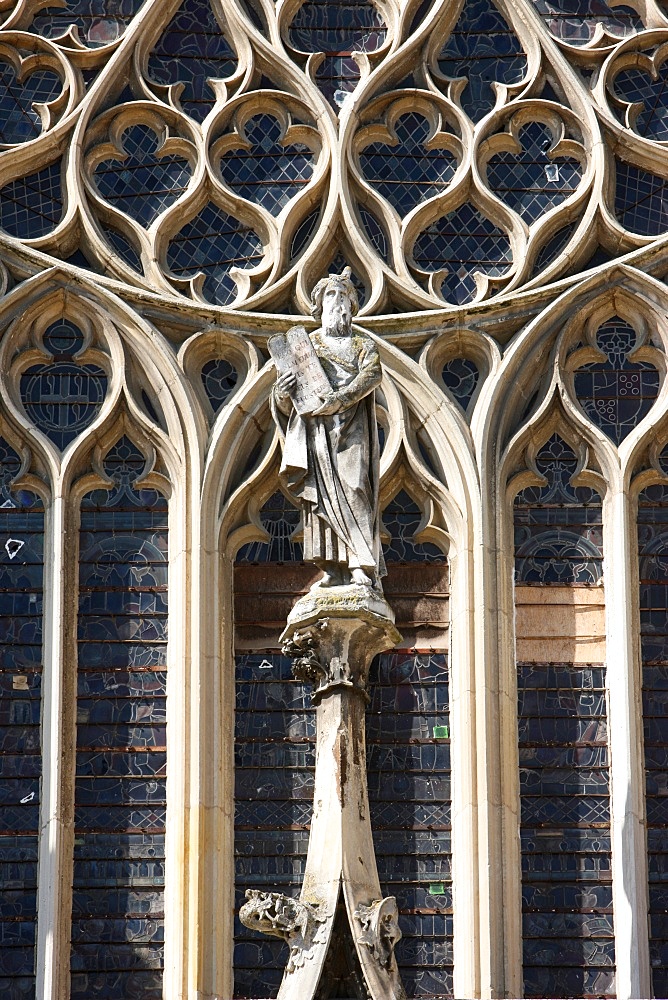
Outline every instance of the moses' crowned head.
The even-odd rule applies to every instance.
[[[357,293],[351,278],[351,267],[346,267],[340,275],[331,274],[319,281],[313,290],[311,298],[312,304],[312,314],[316,320],[321,320],[323,329],[328,333],[335,335],[347,335],[351,333],[352,317],[357,313],[359,306]]]

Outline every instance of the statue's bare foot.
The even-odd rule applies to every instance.
[[[356,568],[351,571],[351,574],[353,583],[360,586],[370,587],[374,586],[371,579],[361,568]]]

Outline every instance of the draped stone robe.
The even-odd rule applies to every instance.
[[[386,574],[380,542],[378,499],[379,454],[374,391],[381,380],[381,366],[377,347],[367,335],[331,336],[319,330],[309,334],[324,371],[343,407],[339,413],[323,416],[299,416],[289,399],[280,400],[275,391],[272,396],[273,415],[284,435],[283,459],[280,474],[286,486],[302,503],[304,511],[304,558],[319,565],[337,563],[350,569],[361,568],[372,576]]]

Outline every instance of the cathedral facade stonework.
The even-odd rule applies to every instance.
[[[668,996],[668,5],[658,0],[65,0],[0,0],[0,940],[0,995],[7,1000],[444,1000],[448,998],[643,998]],[[301,326],[330,385],[314,411],[298,412],[294,379],[277,369],[269,341]]]

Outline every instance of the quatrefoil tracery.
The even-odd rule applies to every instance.
[[[5,6],[0,38],[4,106],[10,108],[0,160],[0,224],[6,233],[60,258],[79,252],[78,262],[130,284],[225,305],[270,311],[306,308],[309,288],[341,253],[366,291],[363,312],[462,304],[547,281],[586,266],[599,245],[611,256],[648,245],[668,231],[663,205],[668,176],[665,76],[668,17],[654,1],[569,14],[561,2],[489,0],[400,4],[395,0],[363,0],[347,5],[308,0],[277,5],[200,0],[92,5],[81,0],[66,12],[23,0]],[[615,133],[615,154],[603,148],[607,134]],[[572,65],[555,58],[560,48]]]

